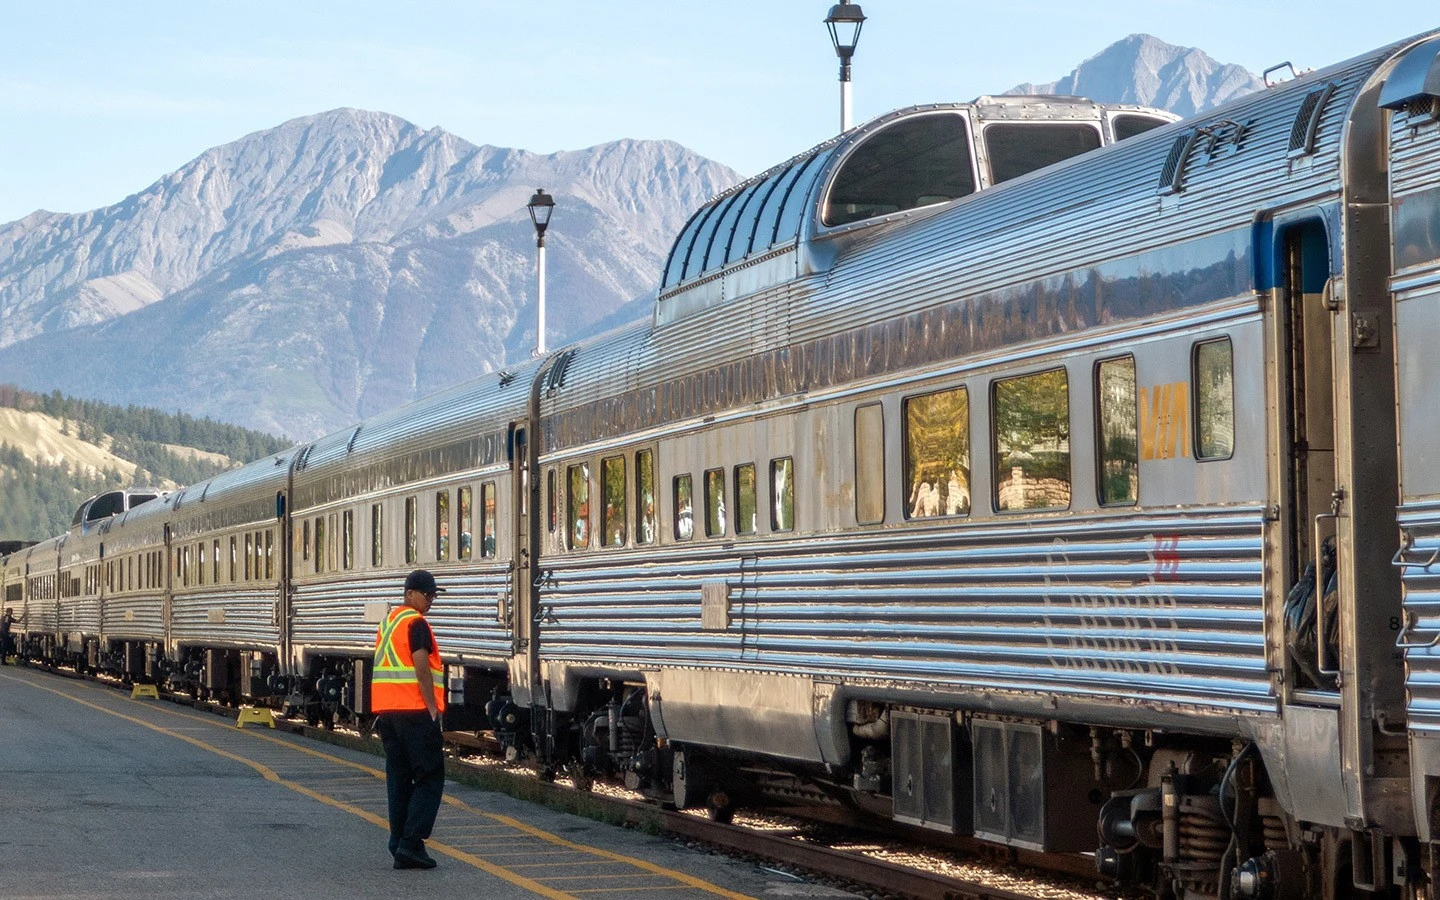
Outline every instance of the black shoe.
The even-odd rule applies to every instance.
[[[416,855],[402,850],[394,853],[393,869],[434,869],[438,863],[423,850]]]

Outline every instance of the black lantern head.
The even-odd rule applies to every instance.
[[[859,5],[851,3],[847,0],[842,0],[831,8],[828,16],[824,21],[830,33],[837,55],[843,60],[848,60],[853,54],[856,48],[865,17]]]
[[[552,196],[547,194],[543,189],[537,189],[527,205],[528,210],[537,234],[537,240],[543,240],[544,234],[549,222],[555,204]]]

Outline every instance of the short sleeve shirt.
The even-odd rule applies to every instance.
[[[423,651],[431,655],[434,651],[434,643],[431,631],[426,621],[422,618],[417,616],[409,625],[409,643],[412,654]]]

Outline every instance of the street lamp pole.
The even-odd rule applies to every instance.
[[[546,331],[545,313],[546,309],[546,269],[545,234],[554,206],[554,199],[542,189],[537,189],[527,205],[528,210],[536,231],[537,253],[537,293],[538,317],[535,356],[543,356],[546,351],[545,335]]]
[[[866,18],[859,5],[846,0],[842,0],[831,7],[829,14],[824,21],[829,31],[833,45],[840,60],[839,78],[841,85],[841,132],[848,131],[851,126],[851,62],[863,24]]]

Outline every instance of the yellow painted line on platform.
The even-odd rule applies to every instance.
[[[749,895],[731,891],[700,878],[638,858],[570,841],[509,816],[482,810],[447,794],[442,800],[445,804],[488,819],[570,851],[586,853],[610,861],[630,865],[656,875],[660,875],[691,888],[730,900],[756,900]],[[301,785],[290,783],[259,763],[248,760],[189,737],[99,706],[57,690],[32,684],[36,687],[173,736],[269,773],[264,777],[327,803],[352,812],[389,830],[386,820],[367,811],[318,794]],[[488,863],[457,848],[431,840],[426,844],[449,856],[463,861],[545,896],[559,899],[572,896],[551,889],[511,871]],[[242,731],[245,736],[266,741],[321,759],[362,771],[383,781],[386,773],[382,770],[300,745],[296,742],[257,731]],[[181,712],[130,699],[142,707],[237,733],[233,726],[217,721],[206,721]],[[550,855],[536,850],[530,856]]]
[[[387,820],[364,809],[332,798],[282,777],[267,766],[181,733],[105,707],[65,692],[4,674],[2,677],[63,697],[79,704],[172,737],[252,768],[266,779],[317,801],[353,814],[388,831],[390,826]],[[443,854],[462,861],[513,884],[553,900],[574,900],[573,895],[549,887],[534,880],[437,841],[430,841],[427,846]]]

